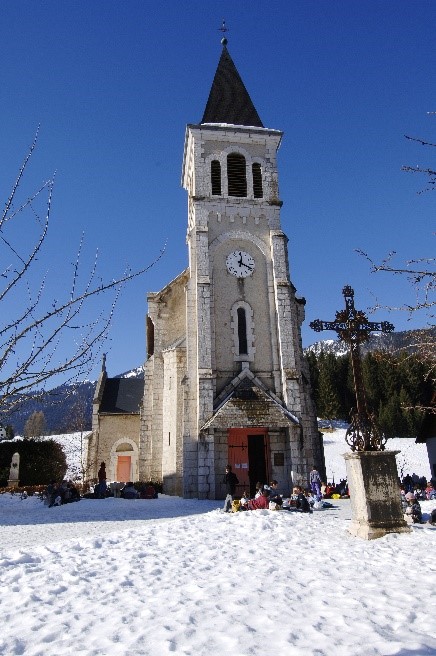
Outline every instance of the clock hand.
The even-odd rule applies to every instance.
[[[247,268],[251,271],[254,268],[252,267],[251,266],[246,264],[243,262],[241,262],[241,265],[246,267]]]

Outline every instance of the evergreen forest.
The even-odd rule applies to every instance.
[[[424,414],[418,409],[429,404],[433,390],[432,382],[427,375],[429,367],[416,356],[405,352],[395,355],[384,352],[371,351],[362,357],[362,368],[368,408],[375,416],[386,437],[414,437],[418,435]],[[339,419],[348,420],[350,411],[355,407],[355,398],[352,366],[349,354],[339,356],[332,353],[322,351],[318,354],[309,351],[306,355],[309,366],[318,418],[330,420]]]

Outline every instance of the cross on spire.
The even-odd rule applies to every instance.
[[[341,340],[349,344],[352,363],[357,409],[352,411],[351,422],[346,434],[346,440],[353,451],[367,451],[384,450],[386,439],[377,425],[374,416],[368,411],[361,364],[360,344],[368,341],[371,332],[376,331],[387,333],[394,331],[393,323],[385,322],[370,322],[363,311],[357,310],[354,305],[354,291],[348,284],[342,291],[345,301],[345,310],[336,311],[336,317],[334,321],[323,321],[318,319],[310,323],[310,327],[317,332],[325,330],[335,330]]]
[[[226,21],[223,19],[221,27],[220,26],[219,31],[221,31],[223,35],[223,37],[221,40],[221,44],[224,46],[226,46],[228,41],[227,42],[226,34],[229,30],[226,25]]]

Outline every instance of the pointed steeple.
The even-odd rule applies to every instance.
[[[223,48],[201,123],[217,123],[260,127],[264,127],[245,86],[227,49],[227,39],[222,39]]]

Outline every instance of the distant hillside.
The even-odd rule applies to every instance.
[[[15,435],[23,435],[25,422],[34,411],[43,411],[46,422],[46,435],[68,433],[79,429],[90,430],[92,418],[92,402],[96,381],[85,381],[74,385],[61,385],[48,392],[43,402],[37,402],[32,399],[24,400],[17,409],[3,420],[3,425],[12,424]],[[130,377],[143,378],[143,366],[113,377],[118,378],[125,378]]]
[[[412,353],[415,349],[414,345],[416,342],[418,333],[427,335],[431,338],[436,338],[436,326],[428,329],[417,331],[407,331],[395,332],[387,334],[383,333],[373,333],[368,342],[361,345],[361,349],[362,355],[376,350],[381,351],[394,352],[400,350],[408,350]],[[345,355],[348,351],[346,344],[338,339],[325,339],[317,342],[305,349],[305,353],[312,352],[318,355],[323,351],[325,353],[332,353],[337,356]]]

